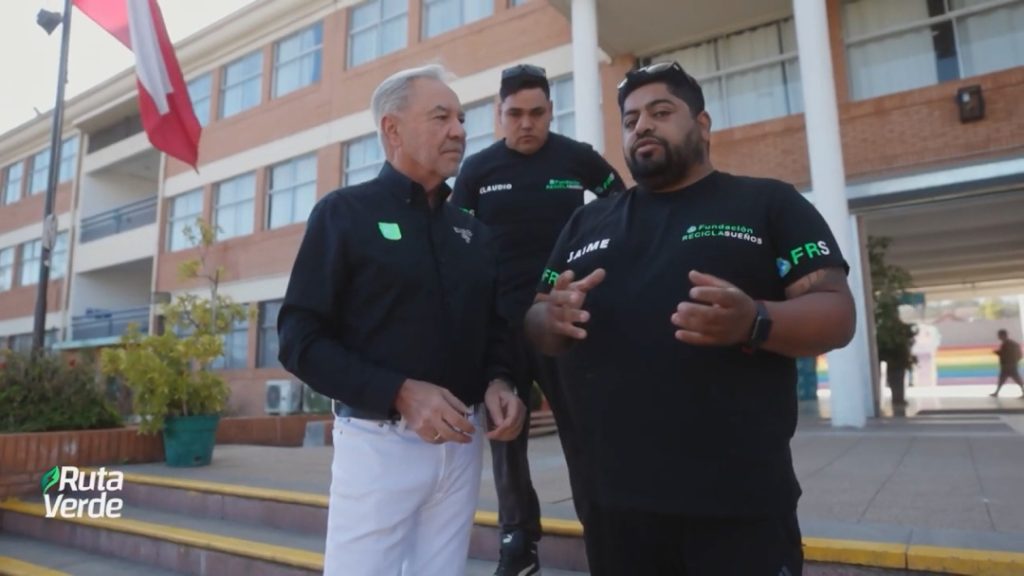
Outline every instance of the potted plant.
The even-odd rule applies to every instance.
[[[892,392],[893,406],[905,406],[905,377],[907,372],[916,362],[912,350],[916,334],[916,327],[903,321],[900,317],[899,307],[912,283],[911,275],[903,268],[886,262],[886,253],[891,243],[891,239],[886,237],[868,237],[868,247],[874,302],[874,311],[876,334],[876,342],[879,360],[886,363],[886,381]]]
[[[224,271],[220,267],[210,270],[207,264],[207,250],[216,238],[213,229],[203,221],[197,221],[198,238],[191,226],[185,230],[189,241],[200,248],[198,258],[186,261],[179,267],[179,277],[188,280],[203,280],[209,285],[209,298],[189,292],[177,295],[172,302],[163,306],[164,329],[156,334],[143,334],[132,325],[122,337],[120,346],[103,350],[101,363],[105,373],[120,378],[131,391],[134,410],[140,418],[140,433],[163,433],[166,462],[171,466],[202,466],[210,463],[218,424],[229,394],[228,386],[221,376],[211,369],[211,363],[223,354],[223,337],[237,321],[248,319],[248,309],[217,292]]]

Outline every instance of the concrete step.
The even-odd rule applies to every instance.
[[[243,525],[133,507],[118,519],[97,519],[89,518],[53,519],[45,517],[45,509],[41,503],[10,500],[0,504],[0,521],[4,534],[11,534],[60,546],[68,546],[92,554],[100,554],[143,564],[164,570],[197,576],[214,576],[255,573],[271,576],[312,576],[322,573],[322,552],[323,540],[313,536],[302,536],[260,527]]]
[[[121,492],[127,508],[165,512],[195,518],[258,526],[285,532],[316,537],[322,544],[326,534],[328,497],[324,495],[173,478],[147,474],[126,473],[124,486]],[[544,518],[543,525],[546,536],[540,543],[539,552],[546,565],[565,570],[586,570],[587,566],[582,538],[582,528],[577,521]],[[500,537],[496,512],[478,511],[471,539],[470,558],[497,561]]]
[[[0,503],[0,540],[12,535],[62,547],[73,547],[87,554],[98,554],[185,574],[239,574],[254,573],[285,576],[319,574],[322,570],[322,552],[325,534],[327,498],[322,495],[180,479],[157,475],[127,473],[122,493],[126,506],[122,520],[56,520],[43,518],[42,503],[13,501]],[[905,544],[804,538],[809,562],[804,573],[813,576],[860,576],[884,574],[928,574],[907,571],[907,549]],[[581,529],[579,522],[546,518],[543,523],[546,534],[539,547],[545,573],[558,574],[557,570],[580,574],[587,572]],[[488,573],[497,557],[499,538],[496,513],[478,511],[470,548],[473,570],[467,574]],[[984,574],[995,564],[979,556],[935,573]],[[1024,564],[1012,558],[1004,563],[1011,574]],[[961,568],[976,563],[979,569]]]
[[[37,576],[137,576],[144,574],[148,576],[182,576],[177,572],[157,569],[144,563],[126,561],[103,554],[92,554],[70,547],[13,535],[8,533],[0,533],[0,576],[14,575]]]

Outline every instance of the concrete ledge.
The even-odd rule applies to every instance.
[[[71,576],[70,574],[22,561],[6,556],[0,556],[0,576]]]

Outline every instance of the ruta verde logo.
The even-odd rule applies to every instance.
[[[123,473],[118,471],[108,471],[104,468],[94,471],[83,471],[74,466],[55,466],[43,475],[40,485],[44,499],[46,518],[80,518],[86,515],[90,518],[120,518],[124,506],[123,499],[118,497],[111,497],[110,493],[117,493],[122,490],[124,482]]]

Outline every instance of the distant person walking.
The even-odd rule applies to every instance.
[[[993,352],[999,357],[1000,371],[996,391],[989,396],[997,397],[1002,387],[1007,380],[1011,379],[1017,383],[1022,388],[1022,396],[1024,396],[1024,383],[1018,370],[1018,365],[1022,356],[1021,348],[1019,343],[1009,338],[1006,330],[998,330],[997,335],[1001,342],[1001,346]]]

